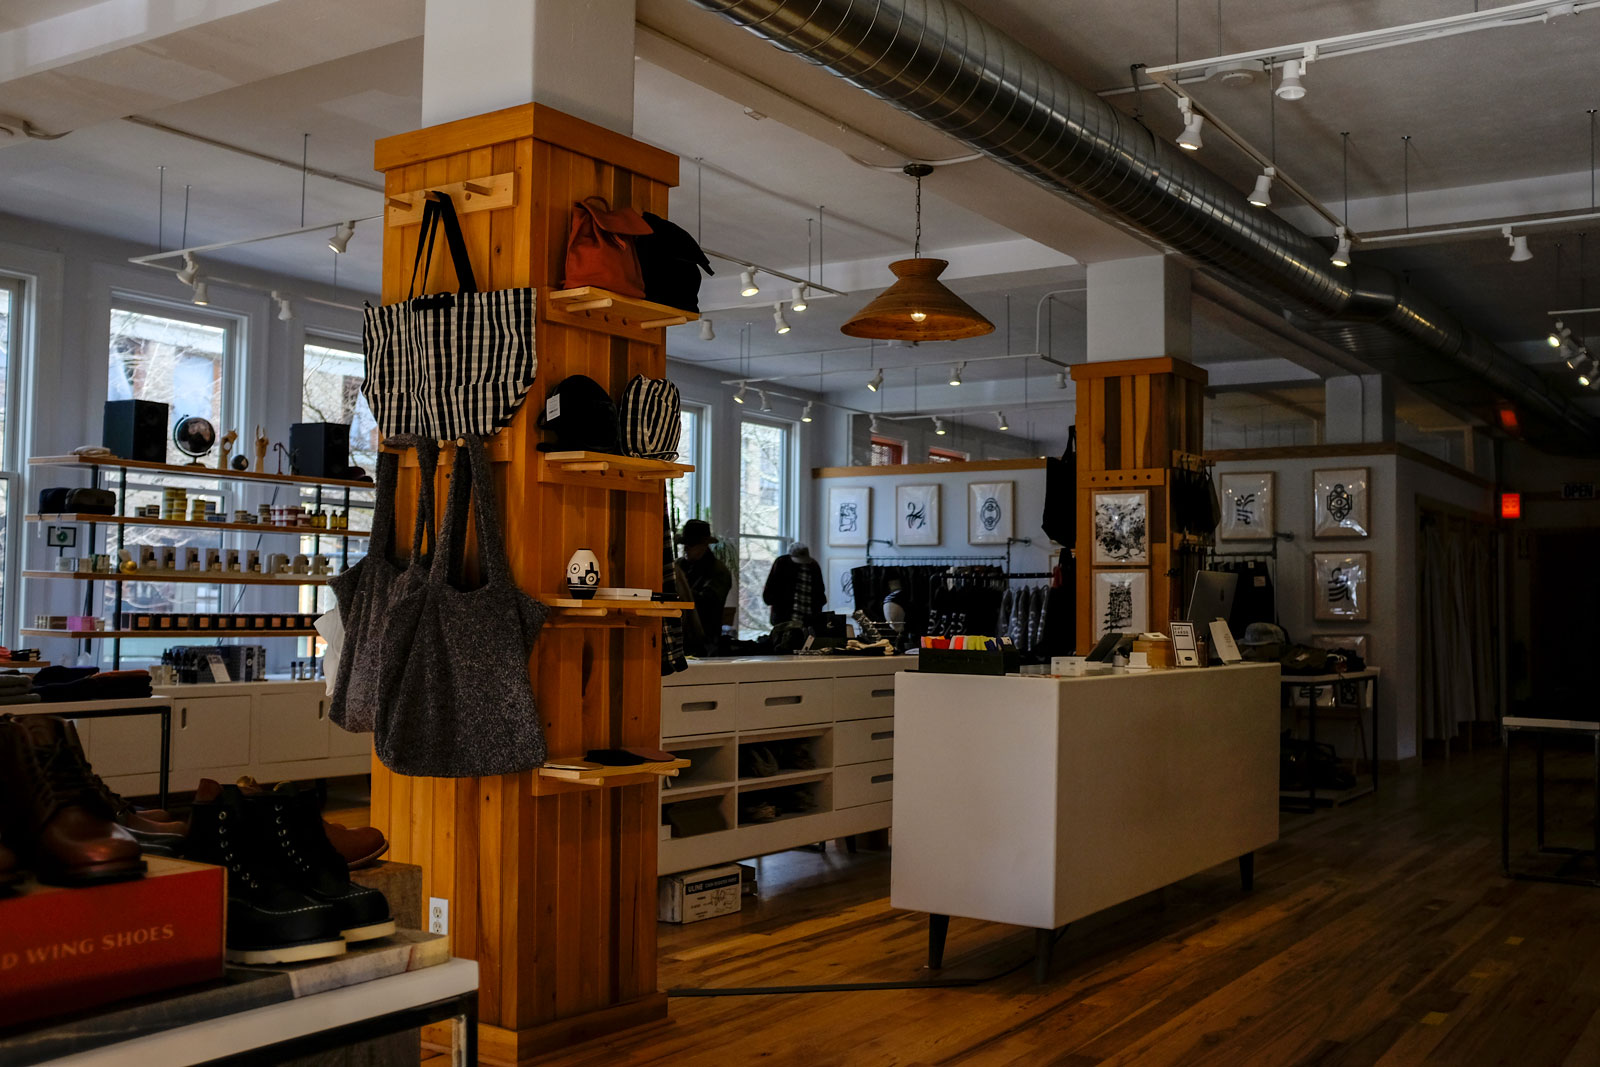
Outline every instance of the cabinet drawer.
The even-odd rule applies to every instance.
[[[234,696],[176,700],[173,713],[172,767],[174,771],[245,766],[250,763],[251,725],[251,696]]]
[[[876,719],[868,719],[839,722],[834,729],[834,762],[837,766],[893,759],[894,721],[892,717]]]
[[[738,684],[737,709],[737,726],[741,732],[768,728],[831,722],[832,718],[832,679],[800,679],[785,681]]]
[[[331,724],[326,716],[326,697],[304,693],[262,693],[256,698],[254,763],[267,763],[326,758],[329,754]]]
[[[733,732],[735,724],[735,712],[738,687],[734,684],[663,686],[662,691],[661,714],[661,733],[663,737],[672,737]]]
[[[373,733],[369,732],[350,733],[332,724],[329,730],[329,755],[335,757],[371,755],[373,746]]]
[[[103,778],[136,774],[156,774],[159,768],[161,740],[160,719],[155,715],[99,718],[92,720],[92,730],[87,750],[94,771]]]
[[[880,761],[834,768],[834,809],[841,809],[888,801],[892,798],[893,760]]]
[[[833,681],[835,717],[840,720],[854,720],[894,715],[895,674],[880,675],[838,678]]]

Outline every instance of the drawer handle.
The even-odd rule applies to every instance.
[[[883,784],[892,782],[894,776],[892,772],[872,776],[870,779],[870,784]]]
[[[892,687],[888,689],[875,689],[871,691],[871,697],[875,699],[886,698],[890,698],[894,696],[895,691]]]
[[[798,695],[793,695],[789,696],[781,696],[765,698],[765,706],[770,707],[786,705],[796,705],[801,703],[803,698]]]
[[[715,710],[718,706],[718,701],[710,700],[712,701],[700,701],[684,703],[680,707],[683,712],[693,712]]]
[[[180,729],[187,729],[187,716],[188,710],[186,706],[180,708]]]
[[[894,730],[884,731],[874,732],[870,734],[870,740],[875,741],[891,740],[894,736]]]

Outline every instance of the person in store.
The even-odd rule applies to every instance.
[[[676,563],[680,590],[687,590],[695,605],[695,610],[684,614],[685,654],[703,657],[718,654],[725,606],[732,584],[732,577],[728,568],[710,549],[719,540],[712,535],[708,522],[691,518],[683,524],[681,536],[683,555]]]

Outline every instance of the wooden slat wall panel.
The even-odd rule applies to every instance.
[[[543,1042],[580,1031],[582,1016],[634,1002],[647,1006],[628,1017],[665,1012],[656,994],[654,892],[657,841],[654,785],[532,796],[532,774],[473,780],[422,780],[392,775],[374,763],[373,821],[391,837],[393,858],[424,866],[424,895],[449,898],[455,951],[481,962],[480,1011],[490,1049],[525,1058]],[[566,557],[578,547],[591,547],[602,557],[607,583],[661,587],[662,496],[547,484],[535,481],[536,417],[547,390],[570,374],[587,374],[617,397],[633,374],[663,375],[664,343],[646,344],[544,321],[538,327],[538,383],[523,410],[497,441],[496,481],[512,573],[524,590],[547,594],[563,589]],[[537,107],[527,123],[506,113],[438,128],[447,151],[432,153],[417,133],[380,143],[378,155],[401,161],[384,175],[386,191],[411,191],[484,173],[515,173],[516,201],[508,208],[460,216],[480,289],[559,285],[572,201],[595,194],[665,216],[669,183],[659,180],[666,157],[642,145],[637,154],[658,176],[633,174],[585,153],[583,144],[559,145],[540,138]],[[551,754],[570,755],[601,746],[658,743],[660,622],[617,629],[549,628],[535,647],[530,667]],[[386,303],[404,299],[421,228],[385,227],[383,296]],[[440,241],[432,262],[429,292],[456,287],[448,256]],[[594,140],[612,158],[626,155],[613,135],[600,130]],[[402,468],[401,502],[416,494],[416,468]],[[581,123],[551,123],[565,132],[595,132]],[[402,506],[398,526],[409,532],[413,508]],[[437,493],[442,507],[446,477],[442,468]]]

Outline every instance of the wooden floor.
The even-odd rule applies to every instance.
[[[1010,974],[971,988],[672,999],[670,1023],[581,1046],[541,1062],[568,1067],[662,1064],[931,1065],[937,1064],[1180,1065],[1493,1065],[1593,1067],[1600,1057],[1600,889],[1508,880],[1499,870],[1499,753],[1490,749],[1385,780],[1381,793],[1314,816],[1284,815],[1282,840],[1258,856],[1255,892],[1242,895],[1232,863],[1075,926],[1061,940],[1048,984],[1034,985],[1029,960],[1031,933],[958,918],[952,923],[944,976]],[[661,986],[707,988],[924,978],[925,917],[889,908],[887,852],[846,856],[831,849],[825,856],[790,853],[762,861],[763,899],[735,916],[682,927],[661,926]],[[1552,760],[1551,822],[1568,841],[1588,833],[1589,764],[1575,756]],[[1518,820],[1531,847],[1531,822]],[[1524,789],[1518,807],[1533,808]]]

